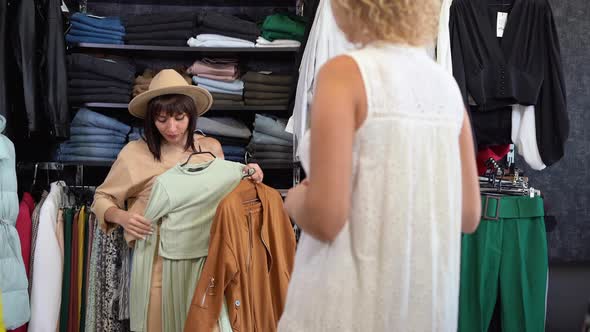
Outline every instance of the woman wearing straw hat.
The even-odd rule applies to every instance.
[[[154,181],[157,177],[177,164],[185,161],[195,151],[209,151],[218,158],[224,158],[220,143],[215,139],[194,134],[197,118],[209,110],[212,104],[212,98],[209,92],[202,88],[190,85],[175,70],[167,69],[162,71],[154,77],[147,91],[135,97],[129,104],[129,113],[144,120],[144,138],[127,144],[121,151],[102,185],[97,188],[92,209],[102,229],[107,232],[119,225],[125,229],[125,239],[130,243],[138,239],[143,239],[154,232],[151,222],[143,217]],[[156,286],[161,283],[162,260],[158,256],[153,265],[147,331],[161,331],[161,289]],[[251,178],[254,182],[262,182],[263,172],[257,164],[250,164],[244,167],[245,174],[252,167],[255,171]],[[191,162],[199,163],[210,160],[211,155],[203,154],[191,157]]]

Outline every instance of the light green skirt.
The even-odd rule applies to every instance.
[[[184,331],[184,327],[190,307],[195,289],[203,269],[207,257],[202,258],[185,260],[170,260],[163,257],[162,284],[162,323],[164,332],[180,332]],[[219,328],[220,332],[232,332],[227,306],[224,299],[224,301],[219,320]]]

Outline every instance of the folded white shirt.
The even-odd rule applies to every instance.
[[[255,48],[255,43],[246,41],[214,40],[210,40],[202,41],[192,37],[187,41],[187,45],[191,47],[217,47],[221,48],[225,47],[230,48]]]
[[[279,39],[272,41],[270,41],[260,36],[259,38],[258,36],[256,43],[256,47],[300,47],[301,45],[300,41],[295,40]]]

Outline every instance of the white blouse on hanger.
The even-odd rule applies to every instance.
[[[450,8],[453,0],[443,0],[440,13],[438,34],[437,39],[436,57],[436,61],[446,70],[450,73],[454,72],[453,71],[452,64],[452,60],[450,38],[449,26]]]
[[[286,127],[286,131],[294,134],[299,141],[302,138],[308,126],[308,114],[309,106],[313,98],[316,83],[315,78],[322,65],[331,58],[341,54],[348,50],[353,49],[353,45],[347,41],[342,31],[338,28],[332,13],[330,0],[320,0],[314,21],[308,39],[299,70],[299,76],[293,113]]]
[[[33,281],[31,292],[31,317],[28,328],[28,332],[52,332],[56,330],[59,320],[62,290],[63,264],[63,259],[57,236],[57,219],[59,206],[62,201],[63,191],[62,186],[66,184],[62,182],[55,182],[51,184],[51,189],[40,211],[40,220],[34,255]]]

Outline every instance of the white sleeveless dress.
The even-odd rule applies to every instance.
[[[329,244],[322,243],[305,234],[301,236],[284,312],[279,324],[279,331],[309,332],[314,331],[453,331],[457,330],[460,262],[461,206],[461,173],[459,138],[464,109],[461,95],[454,78],[429,58],[423,49],[385,44],[371,46],[348,53],[356,62],[361,72],[367,94],[368,106],[367,119],[355,135],[353,151],[352,200],[348,222],[334,241]],[[304,167],[309,171],[309,136],[301,141],[300,154]]]

